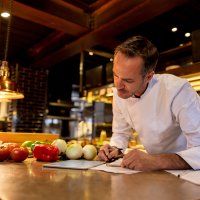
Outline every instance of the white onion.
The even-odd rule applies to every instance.
[[[70,160],[75,160],[81,158],[83,154],[83,150],[81,145],[77,143],[72,143],[74,144],[70,144],[67,146],[66,153],[67,158],[72,159]]]
[[[83,154],[84,158],[88,160],[92,160],[96,157],[97,153],[97,150],[95,146],[90,144],[88,144],[84,146],[83,149]]]
[[[61,139],[55,139],[51,144],[54,146],[58,147],[59,151],[59,155],[61,153],[65,153],[67,148],[67,144],[65,140]]]

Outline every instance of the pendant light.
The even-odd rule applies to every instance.
[[[16,99],[20,99],[24,98],[24,96],[23,94],[19,92],[18,87],[16,82],[10,80],[9,77],[10,76],[8,64],[7,59],[8,48],[9,42],[10,33],[11,23],[11,19],[12,13],[11,13],[13,2],[13,0],[10,0],[9,3],[9,9],[10,15],[8,21],[6,38],[5,45],[5,55],[4,59],[1,64],[0,71],[0,99],[11,99],[9,100]]]

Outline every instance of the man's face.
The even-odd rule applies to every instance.
[[[118,96],[124,99],[126,99],[133,96],[134,95],[141,96],[145,90],[149,81],[150,81],[154,73],[153,71],[150,72],[145,75],[142,74],[142,70],[144,65],[143,59],[139,56],[138,56],[131,58],[126,57],[125,55],[119,52],[115,55],[114,60],[113,72],[114,78],[114,83],[118,93]]]

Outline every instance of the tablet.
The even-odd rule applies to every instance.
[[[46,164],[43,164],[43,167],[55,168],[59,168],[74,169],[87,169],[101,165],[105,163],[104,161],[97,161],[81,160],[68,160],[64,161],[60,161]]]

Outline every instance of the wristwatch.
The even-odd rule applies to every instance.
[[[111,147],[117,150],[118,150],[118,155],[120,155],[124,153],[122,151],[124,150],[121,148],[119,148],[115,146],[113,146]]]

